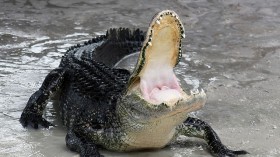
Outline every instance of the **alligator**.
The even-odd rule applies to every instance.
[[[102,156],[99,152],[100,148],[115,151],[130,151],[162,148],[174,142],[179,135],[204,139],[209,147],[210,152],[215,156],[235,156],[247,154],[245,150],[234,151],[225,146],[210,125],[199,119],[187,115],[203,107],[206,101],[206,95],[203,89],[198,89],[194,91],[180,85],[180,81],[174,73],[174,68],[179,62],[182,55],[182,47],[181,42],[185,35],[183,24],[176,13],[170,10],[164,10],[154,16],[146,32],[139,29],[117,28],[107,30],[106,34],[97,36],[88,41],[69,48],[61,60],[59,67],[51,71],[46,77],[41,86],[30,98],[20,117],[20,123],[25,127],[30,126],[36,129],[40,127],[48,128],[53,125],[44,118],[43,114],[48,100],[54,97],[59,97],[58,109],[63,123],[67,127],[66,145],[69,149],[78,153],[83,157],[95,157]],[[138,60],[133,71],[114,67],[121,58],[139,52]]]

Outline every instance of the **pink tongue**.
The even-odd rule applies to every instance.
[[[150,99],[153,100],[155,100],[157,102],[168,102],[166,101],[177,99],[181,97],[181,93],[179,92],[177,91],[179,90],[173,89],[168,88],[170,87],[164,86],[160,89],[159,88],[155,88],[151,91],[150,95]]]
[[[153,80],[155,79],[150,80],[150,78],[148,79],[141,78],[140,81],[140,87],[143,97],[148,101],[155,103],[159,103],[166,102],[172,100],[177,99],[181,97],[180,88],[179,84],[175,75],[173,73],[173,77],[171,74],[172,77],[165,77],[165,79],[159,79]]]

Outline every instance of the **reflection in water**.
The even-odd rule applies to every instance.
[[[80,43],[96,35],[103,34],[105,30],[112,27],[147,28],[150,18],[157,12],[166,8],[174,10],[179,14],[186,28],[187,39],[183,41],[183,49],[185,53],[176,71],[185,86],[191,88],[202,87],[208,91],[208,103],[204,108],[193,115],[210,122],[218,132],[225,143],[233,148],[243,148],[251,152],[251,156],[280,156],[279,125],[279,90],[280,86],[279,77],[280,44],[279,9],[280,2],[276,0],[266,1],[259,0],[241,1],[230,0],[226,1],[216,0],[208,1],[204,0],[152,1],[131,1],[127,0],[119,1],[76,1],[72,0],[66,1],[59,0],[35,1],[4,0],[0,6],[0,121],[1,125],[0,134],[0,156],[73,156],[78,155],[67,150],[64,143],[65,131],[56,118],[56,114],[52,107],[52,103],[49,103],[45,116],[59,126],[51,129],[23,129],[19,123],[18,118],[29,97],[40,85],[47,73],[52,69],[58,66],[61,57],[69,46]],[[176,157],[187,156],[210,156],[204,144],[194,139],[185,139],[181,136],[178,143],[162,150],[145,152],[127,153],[103,152],[108,156],[172,156]],[[133,68],[137,54],[119,65]]]

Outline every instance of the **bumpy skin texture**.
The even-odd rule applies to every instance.
[[[126,69],[116,69],[112,66],[123,57],[140,50],[144,40],[144,33],[139,30],[132,31],[128,29],[120,28],[108,30],[106,34],[92,39],[82,45],[78,45],[70,48],[62,58],[60,66],[49,73],[46,77],[41,87],[30,98],[21,116],[20,121],[24,127],[30,125],[36,129],[40,126],[47,128],[52,125],[42,117],[47,101],[54,95],[58,95],[60,100],[59,106],[63,123],[67,126],[66,144],[69,149],[73,151],[79,152],[81,157],[96,157],[101,156],[98,150],[99,146],[102,145],[113,150],[121,151],[126,146],[122,141],[127,131],[121,129],[124,124],[120,121],[116,112],[117,100],[123,96],[130,74]],[[206,123],[196,118],[186,117],[186,121],[181,125],[177,129],[178,134],[205,139],[213,155],[221,157],[226,156],[235,156],[248,153],[245,151],[232,151],[222,144],[219,138],[212,128]]]

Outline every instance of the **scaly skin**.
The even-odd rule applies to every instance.
[[[63,122],[67,126],[66,145],[70,150],[78,152],[83,157],[96,157],[101,156],[97,148],[101,147],[109,150],[120,151],[127,151],[156,148],[161,148],[167,145],[179,135],[201,138],[206,141],[213,155],[218,156],[236,156],[248,153],[245,151],[233,151],[224,146],[215,132],[207,123],[195,118],[188,117],[188,113],[197,110],[203,106],[206,100],[206,96],[203,90],[199,89],[194,93],[177,85],[173,75],[170,82],[171,86],[167,85],[163,87],[177,92],[180,97],[176,97],[167,101],[165,100],[159,103],[145,98],[145,92],[141,88],[141,79],[145,77],[154,64],[163,64],[169,71],[162,74],[159,78],[155,75],[156,80],[168,74],[173,74],[172,69],[179,61],[182,53],[181,48],[181,39],[185,37],[183,25],[176,13],[172,11],[166,10],[155,15],[152,21],[145,37],[143,32],[139,30],[132,31],[128,29],[121,28],[108,30],[106,34],[92,39],[82,45],[78,45],[70,48],[62,58],[60,66],[49,73],[39,90],[34,93],[30,98],[21,116],[20,121],[24,127],[30,125],[37,129],[39,125],[48,128],[51,124],[42,117],[47,101],[54,95],[59,95],[59,105]],[[120,59],[127,55],[137,52],[140,51],[140,55],[135,69],[131,75],[129,71],[123,69],[117,69],[113,67]],[[166,39],[162,38],[162,34],[168,36]],[[162,51],[162,47],[168,50],[168,52]],[[154,60],[158,58],[159,62]],[[166,65],[163,61],[167,61]]]

